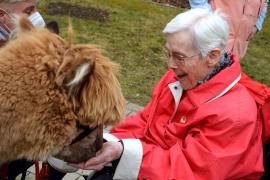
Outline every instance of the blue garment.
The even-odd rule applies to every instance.
[[[212,9],[211,5],[208,3],[208,0],[189,0],[189,5],[190,3],[191,8],[202,8],[207,9],[211,11]]]
[[[190,3],[191,8],[206,8],[204,9],[212,10],[212,8],[211,6],[208,2],[208,0],[189,0],[189,5]],[[262,30],[262,26],[267,13],[267,9],[269,1],[270,0],[266,0],[265,3],[265,5],[261,12],[260,16],[259,16],[257,21],[256,24],[257,30],[260,31]]]
[[[262,26],[267,13],[267,11],[269,0],[266,0],[265,3],[265,5],[261,12],[260,17],[259,15],[258,19],[256,23],[256,26],[259,32],[260,31],[262,30]]]

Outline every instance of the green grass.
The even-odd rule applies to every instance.
[[[157,5],[140,0],[62,0],[62,2],[77,4],[85,6],[98,8],[109,12],[109,19],[104,22],[100,22],[92,20],[84,20],[72,17],[72,24],[75,31],[75,37],[73,41],[83,43],[93,43],[106,50],[106,55],[116,62],[120,64],[122,68],[119,75],[119,79],[126,99],[134,103],[145,105],[150,98],[152,89],[154,85],[160,78],[167,69],[166,61],[162,55],[162,51],[165,41],[162,34],[162,30],[168,21],[181,11],[179,8],[166,7]],[[264,31],[259,33],[251,44],[246,56],[242,63],[243,68],[246,73],[257,80],[270,85],[270,77],[268,77],[270,67],[268,60],[270,55],[267,51],[270,45],[269,39],[270,35],[268,30],[270,25],[270,19],[268,18],[263,30]],[[39,5],[40,11],[46,20],[57,20],[61,28],[61,35],[66,38],[66,32],[69,16],[48,15],[46,7],[48,3],[59,2],[59,0],[44,0]]]
[[[264,23],[263,29],[262,31],[257,33],[255,37],[251,42],[249,45],[247,52],[244,58],[241,62],[242,68],[244,72],[245,72],[256,81],[263,83],[270,87],[270,72],[269,74],[270,68],[270,26],[269,7],[268,9],[268,15],[265,20]]]

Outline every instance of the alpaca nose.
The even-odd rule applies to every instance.
[[[100,125],[93,129],[91,129],[78,123],[77,125],[77,129],[76,138],[68,145],[63,148],[55,157],[63,160],[67,162],[76,163],[84,162],[91,158],[95,156],[97,151],[98,151],[102,148],[103,142],[103,125]]]

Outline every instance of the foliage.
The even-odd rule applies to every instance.
[[[251,42],[249,45],[247,52],[244,58],[241,62],[242,67],[243,71],[247,73],[250,77],[257,81],[265,84],[270,87],[270,76],[269,70],[270,72],[270,53],[268,52],[270,48],[270,30],[269,32],[270,26],[270,20],[269,13],[268,11],[268,16],[266,17],[262,31],[257,33],[255,37]]]

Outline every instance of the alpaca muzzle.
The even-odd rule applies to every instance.
[[[70,144],[63,148],[63,150],[54,157],[56,157],[70,163],[77,163],[84,162],[93,157],[97,154],[95,153],[102,148],[103,140],[103,125],[100,125],[93,129],[90,129],[89,127],[81,125],[82,124],[77,123],[77,135],[75,139]]]

